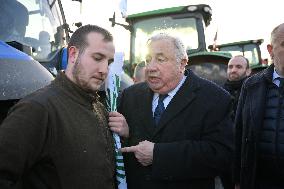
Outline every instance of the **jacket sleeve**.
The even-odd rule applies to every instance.
[[[188,140],[166,143],[155,143],[152,168],[152,176],[157,179],[165,179],[174,180],[198,178],[211,178],[216,176],[225,171],[230,167],[233,148],[233,125],[230,116],[231,100],[227,95],[225,99],[220,99],[203,117],[203,123],[200,123],[201,130],[201,135],[198,139],[192,140]]]
[[[21,102],[21,101],[13,107],[6,118],[3,122],[0,127],[0,188],[6,188],[13,187],[25,173],[25,171],[33,166],[37,160],[42,150],[46,136],[47,125],[48,115],[44,108],[39,104],[35,102]]]

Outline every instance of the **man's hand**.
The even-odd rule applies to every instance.
[[[121,114],[117,112],[109,112],[109,124],[110,130],[118,134],[119,136],[127,138],[129,137],[129,130],[128,125],[124,116]]]
[[[138,145],[134,146],[126,147],[120,149],[121,152],[133,152],[135,156],[136,157],[138,162],[140,162],[143,166],[147,166],[152,164],[153,159],[153,155],[154,143],[150,142],[146,140],[142,142],[141,141]]]

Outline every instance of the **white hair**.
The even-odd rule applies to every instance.
[[[169,40],[173,42],[175,50],[175,54],[177,62],[180,63],[180,61],[184,59],[188,59],[188,56],[185,47],[183,43],[178,37],[172,36],[166,33],[160,33],[153,36],[148,39],[147,44],[149,44],[154,41],[166,39],[167,40]]]

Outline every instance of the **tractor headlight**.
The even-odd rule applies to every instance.
[[[212,9],[211,8],[206,6],[206,7],[203,8],[204,12],[210,13],[212,16]]]
[[[187,9],[189,12],[193,12],[197,10],[197,6],[188,6]]]

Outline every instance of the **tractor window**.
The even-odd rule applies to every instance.
[[[220,51],[227,51],[231,53],[233,55],[231,56],[241,55],[245,56],[249,61],[250,65],[260,64],[258,63],[260,62],[258,53],[257,46],[256,44],[247,44],[245,45],[235,45],[223,47],[220,47]]]
[[[5,31],[0,31],[0,40],[7,42],[10,41],[17,41],[23,44],[31,46],[33,48],[33,52],[32,56],[37,60],[45,61],[55,52],[59,49],[64,45],[57,42],[56,34],[58,33],[57,29],[62,23],[61,19],[56,9],[57,3],[52,3],[46,0],[0,0],[1,6],[1,15],[4,14],[6,15],[0,17],[0,23],[3,23],[3,25],[7,26]]]
[[[196,26],[196,18],[188,18],[174,19],[171,17],[160,17],[158,18],[153,18],[145,20],[138,22],[133,26],[134,30],[132,38],[132,47],[131,52],[134,52],[135,57],[134,62],[140,62],[144,60],[146,53],[146,43],[149,37],[155,34],[164,32],[170,34],[177,36],[183,41],[185,45],[187,50],[194,49],[198,49],[198,34]]]
[[[5,0],[0,0],[0,9],[1,7],[0,13],[1,17],[0,18],[1,29],[0,30],[0,40],[7,42],[8,41],[14,41],[23,42],[24,36],[25,38],[26,28],[29,23],[29,12],[26,6],[22,3],[15,0],[3,1]]]
[[[220,49],[218,50],[222,51],[226,51],[230,52],[232,56],[241,55],[243,55],[243,50],[241,46],[235,45],[237,46],[232,46],[220,47]]]
[[[248,44],[250,45],[245,45],[244,48],[244,55],[249,61],[251,66],[252,65],[259,64],[260,61],[258,55],[257,46],[254,44]]]

